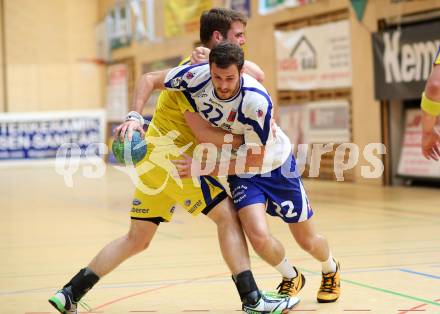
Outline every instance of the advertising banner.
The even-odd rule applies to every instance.
[[[424,158],[421,148],[422,128],[421,124],[422,118],[422,111],[419,109],[411,109],[406,111],[406,118],[403,142],[402,147],[398,169],[397,173],[402,176],[413,177],[426,177],[440,179],[440,162],[432,160],[428,160]],[[437,130],[440,129],[440,122],[437,125]]]
[[[107,67],[107,117],[109,121],[123,121],[128,111],[128,70],[127,65],[123,64],[114,64]]]
[[[264,15],[278,11],[283,9],[296,7],[299,6],[314,2],[314,0],[259,0],[259,10],[258,10],[260,15]]]
[[[245,16],[250,17],[251,15],[251,1],[249,0],[224,0],[223,5],[225,6],[223,7],[229,8],[233,10],[238,11],[244,14]]]
[[[375,80],[375,95],[376,99],[382,100],[386,99],[390,100],[415,99],[420,98],[427,79],[430,73],[438,50],[440,45],[440,20],[434,22],[405,26],[372,34],[373,48]]]
[[[182,35],[193,32],[199,32],[199,26],[200,16],[204,10],[209,10],[212,6],[212,0],[200,0],[196,1],[192,0],[165,0],[164,8],[165,36],[168,38]]]
[[[62,144],[76,144],[81,150],[71,150],[72,155],[82,155],[91,143],[104,143],[105,121],[105,112],[102,110],[92,110],[88,111],[67,111],[40,113],[0,113],[0,164],[5,161],[41,160],[46,159],[52,159],[56,157],[58,149]]]
[[[287,31],[275,31],[276,51],[277,87],[281,90],[307,90],[333,88],[340,88],[351,87],[352,82],[351,59],[351,47],[349,29],[349,21],[342,21]]]
[[[312,102],[300,105],[279,106],[279,116],[278,120],[280,126],[289,137],[292,143],[296,146],[299,144],[322,143],[343,143],[350,142],[349,103],[345,100],[333,100]]]

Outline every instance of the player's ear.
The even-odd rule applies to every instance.
[[[212,37],[214,43],[217,44],[223,41],[224,38],[223,38],[222,34],[218,31],[214,31]]]

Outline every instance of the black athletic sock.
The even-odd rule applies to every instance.
[[[100,279],[93,271],[88,268],[83,268],[63,287],[65,288],[69,287],[73,295],[73,301],[78,302]]]
[[[253,305],[257,303],[261,297],[260,293],[251,271],[248,270],[231,277],[233,280],[236,286],[241,299],[242,303],[247,304],[251,304]]]

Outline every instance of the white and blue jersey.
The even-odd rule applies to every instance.
[[[232,197],[237,209],[251,204],[262,203],[267,203],[267,210],[269,214],[280,217],[287,222],[297,222],[305,220],[311,217],[312,213],[305,193],[300,178],[292,173],[286,176],[282,174],[282,169],[294,171],[296,164],[293,156],[290,140],[278,126],[275,132],[271,129],[272,107],[272,101],[266,89],[257,81],[249,75],[243,74],[240,80],[240,88],[236,95],[226,100],[219,99],[216,95],[214,87],[212,83],[209,65],[205,64],[185,65],[171,69],[165,78],[165,88],[182,91],[192,107],[188,109],[197,113],[212,125],[234,134],[240,134],[244,136],[244,142],[246,146],[265,146],[265,155],[261,173],[248,177],[232,175],[228,177]]]

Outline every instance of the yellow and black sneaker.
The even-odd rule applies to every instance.
[[[322,280],[320,288],[317,295],[317,299],[318,303],[328,303],[335,302],[339,298],[340,294],[340,265],[338,261],[334,260],[337,266],[335,272],[326,274],[322,273]]]
[[[292,296],[296,296],[300,290],[304,287],[305,283],[305,279],[304,275],[300,272],[298,270],[296,267],[292,267],[296,270],[297,276],[291,279],[283,277],[283,278],[282,282],[278,285],[277,290],[278,290],[278,294]]]

